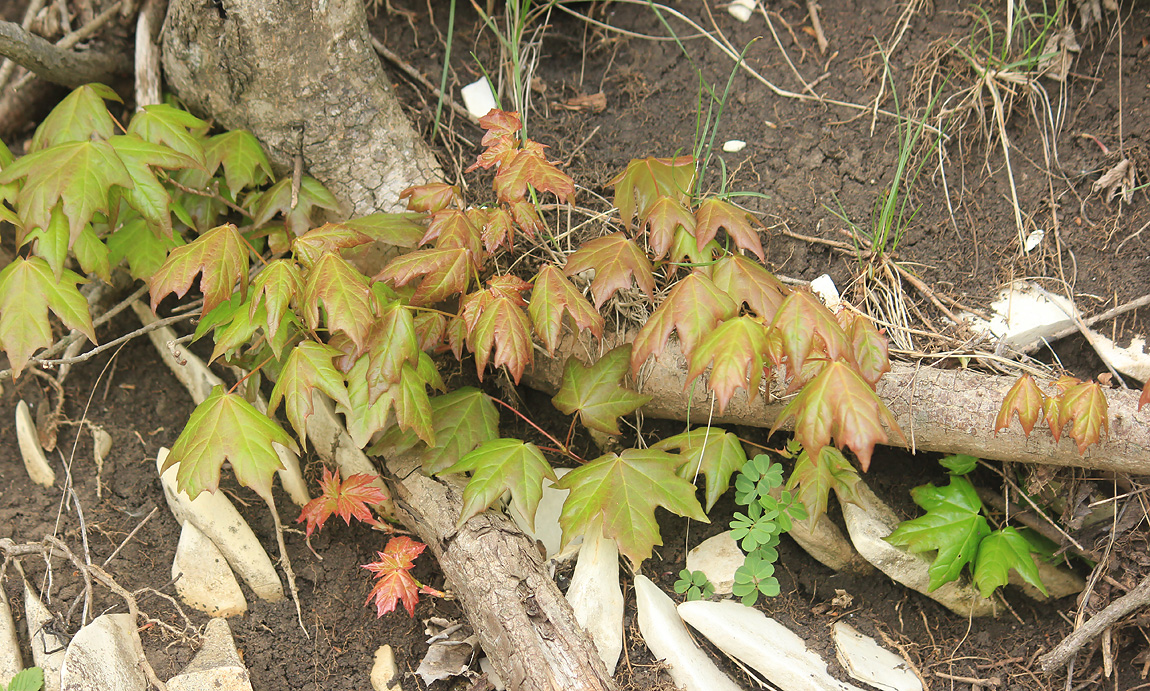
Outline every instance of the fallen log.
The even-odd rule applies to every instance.
[[[1137,411],[1138,392],[1129,390],[1106,390],[1110,419],[1109,436],[1080,455],[1075,443],[1065,435],[1057,442],[1046,426],[1039,424],[1027,438],[1017,422],[996,434],[993,427],[1001,402],[1014,381],[1011,377],[984,374],[971,370],[947,370],[894,362],[893,371],[886,374],[877,385],[877,393],[892,411],[912,450],[967,454],[986,459],[1082,467],[1135,474],[1150,474],[1150,407]],[[642,410],[646,416],[705,424],[739,424],[770,428],[786,401],[763,390],[751,401],[744,390],[739,390],[721,413],[713,404],[703,376],[692,387],[687,377],[687,361],[675,342],[669,342],[660,357],[650,359],[639,375],[639,389],[653,398]],[[523,376],[525,384],[554,395],[561,383],[564,364],[571,354],[588,363],[602,353],[633,338],[634,333],[605,336],[602,345],[570,335],[562,341],[553,358],[536,358],[533,369]]]

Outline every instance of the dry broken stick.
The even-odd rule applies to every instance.
[[[123,54],[115,52],[86,51],[82,53],[59,47],[11,22],[0,22],[0,55],[7,57],[44,79],[73,88],[91,82],[108,82],[113,76],[130,72],[132,68],[131,61]]]
[[[1135,610],[1150,604],[1150,576],[1147,576],[1132,590],[1109,605],[1069,635],[1050,652],[1039,658],[1042,671],[1048,674],[1064,667],[1073,655],[1087,643]]]

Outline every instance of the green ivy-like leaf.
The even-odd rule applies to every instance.
[[[58,281],[48,263],[38,257],[27,259],[17,257],[0,271],[0,342],[8,356],[14,378],[18,376],[31,356],[38,350],[52,344],[52,335],[48,315],[49,308],[67,327],[81,331],[93,344],[97,342],[87,302],[76,286],[84,278],[66,269]]]
[[[125,258],[128,262],[129,272],[133,278],[145,280],[157,272],[164,263],[170,251],[185,244],[179,234],[174,234],[170,237],[163,237],[156,234],[142,217],[135,216],[118,227],[106,240],[110,263],[116,264]]]
[[[250,311],[253,318],[257,309],[264,307],[266,320],[263,325],[268,335],[274,338],[283,317],[290,308],[292,302],[298,300],[303,290],[303,283],[298,265],[287,259],[277,259],[269,262],[252,282],[250,293]]]
[[[182,169],[203,165],[195,159],[164,145],[148,142],[135,135],[116,135],[109,140],[119,157],[133,182],[132,187],[122,193],[126,202],[144,217],[159,227],[165,236],[171,235],[170,193],[157,179],[151,168]]]
[[[542,482],[545,477],[555,483],[557,478],[550,465],[536,446],[518,439],[496,439],[484,443],[467,454],[458,462],[439,473],[473,472],[472,476],[464,490],[462,511],[457,526],[461,526],[469,519],[491,506],[508,490],[511,494],[511,502],[532,524],[542,493]]]
[[[463,387],[454,391],[431,399],[432,421],[436,444],[422,452],[421,459],[424,470],[429,473],[437,473],[456,463],[471,450],[486,442],[497,438],[499,417],[494,404],[480,391],[472,387]],[[386,433],[370,452],[376,454],[405,453],[421,442],[413,433],[405,433],[397,428]]]
[[[729,488],[731,475],[741,469],[747,460],[742,444],[736,435],[719,428],[700,427],[662,440],[650,448],[666,451],[677,450],[683,462],[677,472],[680,477],[693,482],[696,476],[701,473],[706,477],[706,510],[710,511],[714,504]]]
[[[373,305],[375,300],[366,278],[335,252],[324,254],[310,271],[307,278],[301,310],[309,328],[317,329],[320,322],[320,305],[323,304],[328,332],[342,332],[347,334],[362,353],[365,348],[369,331],[375,320]]]
[[[309,176],[302,176],[294,207],[292,196],[292,178],[288,177],[281,180],[262,194],[253,216],[253,225],[259,227],[265,224],[277,214],[282,214],[284,226],[292,236],[300,236],[313,227],[312,213],[314,209],[320,208],[335,211],[339,211],[339,204],[335,197],[320,182]]]
[[[982,504],[973,485],[962,476],[952,476],[947,487],[937,487],[932,484],[917,487],[911,492],[915,503],[927,511],[926,515],[903,523],[885,539],[893,545],[907,547],[914,553],[937,550],[937,554],[929,570],[929,590],[933,591],[945,583],[956,580],[966,565],[974,561],[981,542],[991,533],[986,520],[980,513]]]
[[[991,533],[982,540],[979,546],[974,571],[974,582],[984,598],[989,598],[997,587],[1005,585],[1009,582],[1009,570],[1013,569],[1029,584],[1036,588],[1045,595],[1049,595],[1042,581],[1032,554],[1031,546],[1025,537],[1012,527],[1005,527]]]
[[[650,554],[653,547],[662,543],[654,513],[656,506],[662,506],[676,514],[704,522],[710,522],[695,497],[695,486],[674,474],[679,459],[663,451],[630,449],[620,455],[608,454],[568,473],[555,484],[557,488],[570,490],[560,518],[564,546],[598,521],[602,521],[603,536],[617,540],[620,552],[629,558],[636,570]]]
[[[427,230],[422,222],[427,216],[421,213],[378,213],[351,219],[343,222],[342,226],[364,234],[374,240],[400,247],[414,249]]]
[[[146,106],[134,115],[126,131],[154,144],[162,144],[194,160],[199,168],[207,167],[204,144],[206,140],[197,133],[208,130],[209,124],[186,111],[167,104],[155,104]]]
[[[301,447],[306,448],[306,419],[314,412],[313,391],[317,388],[335,401],[350,409],[351,405],[342,374],[332,365],[332,358],[340,355],[339,351],[327,345],[311,341],[304,341],[293,349],[281,371],[268,403],[268,414],[273,415],[281,400],[285,401],[285,410],[288,418],[298,435]]]
[[[561,387],[552,400],[553,405],[564,414],[578,414],[581,421],[586,427],[609,434],[620,434],[616,418],[630,413],[649,402],[651,398],[620,386],[627,372],[631,344],[625,344],[610,351],[589,367],[584,365],[574,356],[569,357],[565,365]]]
[[[267,500],[271,500],[271,483],[274,472],[282,467],[272,444],[277,443],[286,448],[299,451],[295,441],[272,420],[260,412],[238,394],[226,393],[224,387],[216,385],[210,394],[192,413],[187,424],[173,446],[160,472],[178,463],[177,487],[193,498],[205,490],[215,492],[218,487],[221,467],[225,460],[230,461],[238,481]]]

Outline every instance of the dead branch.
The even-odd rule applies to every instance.
[[[115,75],[130,73],[132,69],[132,61],[125,55],[118,52],[84,51],[80,52],[60,48],[48,41],[27,31],[18,24],[10,22],[0,22],[0,54],[10,59],[46,80],[69,87],[74,87],[93,82],[107,82]]]
[[[1039,658],[1042,671],[1049,674],[1064,667],[1073,655],[1087,643],[1127,615],[1139,608],[1150,604],[1150,576],[1147,576],[1132,590],[1109,605],[1069,635],[1050,652]]]

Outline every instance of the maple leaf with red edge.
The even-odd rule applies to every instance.
[[[572,276],[588,269],[596,271],[591,285],[597,311],[617,290],[630,288],[632,280],[651,298],[655,287],[651,263],[645,252],[623,233],[616,233],[586,242],[567,259],[564,269],[565,275]]]
[[[720,428],[710,427],[700,427],[665,439],[651,446],[652,449],[667,451],[678,450],[683,462],[677,473],[681,478],[694,482],[697,475],[701,473],[706,477],[706,508],[708,512],[729,487],[730,476],[740,470],[748,460],[741,442],[737,436]]]
[[[534,204],[525,200],[519,200],[517,201],[512,201],[508,206],[516,224],[520,227],[529,238],[534,238],[536,233],[544,232],[545,226],[538,213],[538,211]]]
[[[1060,440],[1061,434],[1064,427],[1068,420],[1064,415],[1060,396],[1045,397],[1042,401],[1042,411],[1056,444]]]
[[[325,466],[320,484],[321,495],[306,504],[296,522],[307,522],[306,537],[310,538],[314,531],[320,530],[331,515],[338,515],[349,526],[352,517],[370,524],[376,523],[369,509],[369,505],[378,505],[388,500],[387,494],[373,484],[379,476],[363,473],[353,474],[341,483],[338,471],[334,474]]]
[[[425,549],[426,545],[404,536],[398,536],[390,539],[383,552],[377,552],[378,560],[362,567],[374,573],[377,580],[365,603],[370,605],[374,599],[378,618],[394,610],[398,602],[402,601],[410,616],[414,618],[414,608],[418,601],[418,596],[421,586],[410,574],[410,570],[414,565],[414,561]]]
[[[268,403],[268,415],[274,414],[281,400],[285,401],[287,416],[300,438],[301,446],[306,448],[306,419],[314,412],[313,401],[313,391],[317,388],[335,401],[347,407],[351,405],[342,375],[332,363],[332,358],[340,355],[339,351],[330,346],[312,341],[305,341],[294,348],[283,366]]]
[[[1029,374],[1022,374],[1010,389],[1004,398],[995,422],[994,432],[1009,428],[1012,417],[1016,411],[1024,432],[1028,437],[1042,412],[1045,396]]]
[[[238,281],[241,295],[246,293],[248,272],[248,245],[239,234],[235,225],[229,223],[214,228],[200,236],[193,242],[173,250],[164,263],[149,280],[151,306],[153,313],[165,296],[174,292],[180,299],[186,294],[197,274],[201,274],[200,289],[204,296],[204,303],[200,314],[205,316],[221,303],[230,298]]]
[[[720,228],[724,229],[736,246],[756,255],[760,261],[765,261],[765,255],[757,232],[752,226],[752,222],[759,223],[750,213],[726,201],[712,197],[702,201],[695,213],[695,235],[697,244],[700,249],[709,241],[714,238]]]
[[[501,202],[509,202],[525,200],[529,185],[540,192],[550,192],[564,202],[575,192],[573,180],[545,158],[543,145],[529,140],[514,155],[509,161],[501,165],[492,184]]]
[[[676,228],[680,228],[693,235],[695,234],[695,216],[681,203],[672,197],[660,196],[641,217],[640,231],[646,230],[651,251],[656,260],[663,258],[671,247]],[[701,243],[697,246],[701,249],[706,243]]]
[[[874,387],[885,373],[891,370],[888,341],[875,327],[869,318],[852,313],[851,321],[846,330],[847,336],[851,344],[854,362],[860,375]]]
[[[63,270],[60,279],[56,278],[48,264],[40,257],[24,258],[17,256],[0,271],[0,345],[6,353],[15,379],[19,375],[30,357],[38,350],[49,346],[52,341],[52,330],[48,315],[49,307],[67,327],[83,332],[93,344],[97,342],[87,302],[75,285],[84,278],[69,270]]]
[[[690,357],[690,366],[687,376],[689,382],[700,376],[709,365],[714,364],[707,385],[715,393],[721,414],[737,388],[747,389],[749,399],[753,401],[758,392],[765,364],[764,354],[767,344],[767,329],[749,315],[726,320],[709,332]]]
[[[787,287],[761,265],[742,255],[734,254],[722,258],[715,263],[712,268],[711,278],[718,289],[726,293],[738,304],[745,304],[761,319],[768,322],[772,320],[790,291]]]
[[[482,224],[474,223],[481,228],[481,235],[484,248],[489,254],[506,245],[507,249],[513,249],[515,221],[508,210],[501,206],[491,209],[487,209]]]
[[[523,309],[507,297],[497,297],[481,313],[468,339],[469,348],[475,355],[478,374],[481,381],[489,359],[495,367],[506,366],[515,383],[518,383],[526,367],[532,363],[531,323]]]
[[[1108,403],[1102,386],[1096,382],[1084,382],[1068,387],[1061,397],[1060,410],[1061,414],[1060,418],[1071,424],[1069,435],[1076,443],[1080,454],[1084,454],[1086,447],[1094,443],[1099,443],[1108,432]]]
[[[372,238],[365,234],[342,224],[326,223],[321,227],[309,230],[295,239],[292,243],[293,255],[305,266],[310,268],[321,258],[323,254],[361,245],[371,242]]]
[[[325,253],[308,274],[301,307],[309,329],[317,329],[320,321],[320,303],[325,307],[326,324],[329,331],[346,333],[356,345],[361,353],[366,346],[367,337],[375,320],[374,310],[375,300],[366,278],[336,253]]]
[[[517,439],[501,438],[485,442],[465,455],[456,463],[438,474],[472,472],[463,494],[463,507],[456,527],[461,526],[468,520],[491,506],[503,496],[505,491],[511,492],[511,505],[526,518],[534,530],[534,519],[543,491],[543,479],[558,481],[554,471],[536,445]]]
[[[631,360],[631,369],[635,374],[651,355],[660,355],[673,330],[677,332],[683,354],[689,357],[695,348],[696,344],[719,323],[736,315],[739,307],[710,280],[700,272],[695,271],[675,285],[665,300],[648,319],[634,339]]]
[[[409,211],[434,213],[442,210],[453,204],[458,206],[460,202],[460,192],[458,187],[440,182],[436,182],[410,187],[402,191],[399,195],[399,199],[407,199],[407,207]]]
[[[435,240],[436,249],[451,249],[460,248],[468,250],[473,256],[478,257],[483,250],[483,242],[480,228],[473,224],[467,212],[451,209],[447,209],[433,214],[430,219],[426,233],[420,241],[420,245],[428,244]]]
[[[631,344],[625,344],[610,351],[589,367],[584,365],[574,356],[569,357],[565,365],[561,387],[552,400],[554,406],[565,414],[578,414],[583,426],[609,434],[620,434],[616,418],[630,413],[649,402],[651,398],[620,386],[627,370]]]
[[[874,445],[887,442],[888,436],[882,422],[905,444],[905,437],[893,415],[866,382],[852,367],[840,361],[834,361],[827,364],[820,373],[793,399],[782,409],[771,430],[772,435],[785,421],[793,419],[795,437],[807,452],[816,457],[833,438],[837,447],[849,446],[858,457],[864,472],[868,469]]]
[[[464,172],[471,172],[478,168],[489,169],[493,166],[507,164],[518,150],[518,136],[523,125],[517,113],[493,109],[489,113],[479,119],[479,124],[486,132],[480,144],[486,149],[477,157],[477,161]]]
[[[532,287],[530,283],[514,275],[505,274],[494,276],[488,280],[488,290],[493,296],[505,298],[512,301],[516,305],[521,307],[527,306],[527,302],[521,294]]]
[[[456,294],[465,292],[470,276],[476,268],[472,253],[468,250],[460,248],[420,250],[403,255],[390,262],[372,281],[384,280],[395,286],[403,286],[418,278],[423,278],[411,298],[411,304],[418,306],[433,304]]]
[[[816,296],[806,291],[795,290],[783,301],[770,326],[780,335],[782,351],[787,357],[788,370],[793,374],[799,373],[815,346],[815,335],[823,342],[823,351],[832,361],[842,357],[851,358],[852,350],[846,334],[833,315]]]
[[[632,159],[625,170],[606,183],[615,188],[615,204],[619,211],[625,228],[630,230],[631,220],[637,215],[642,218],[659,197],[669,197],[685,201],[689,198],[696,174],[695,159],[689,155],[675,158],[658,158]]]
[[[569,314],[577,329],[590,331],[597,338],[601,338],[605,320],[586,300],[557,267],[548,264],[536,276],[528,311],[535,328],[535,332],[541,340],[549,353],[553,355],[561,337],[564,316]]]

